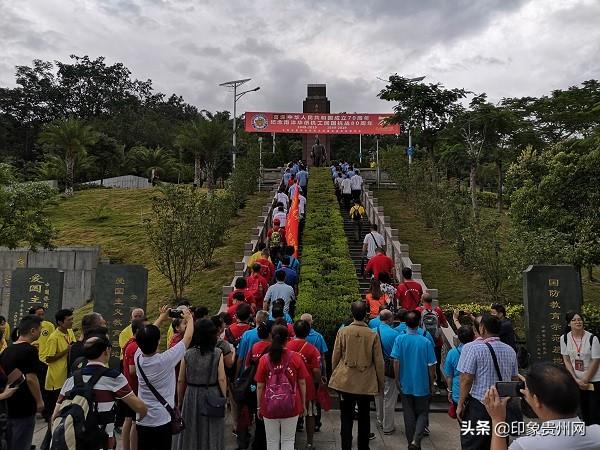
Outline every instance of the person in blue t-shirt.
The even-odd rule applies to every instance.
[[[395,360],[394,364],[402,395],[402,403],[405,428],[405,432],[410,449],[419,449],[424,430],[428,425],[429,404],[433,385],[435,379],[435,369],[436,359],[433,346],[427,339],[418,332],[421,316],[420,312],[415,310],[407,313],[406,318],[407,332],[398,336],[395,341],[391,356]]]
[[[284,255],[288,256],[290,261],[288,267],[292,269],[298,274],[300,269],[300,263],[298,259],[294,256],[295,250],[294,246],[289,245],[291,246],[286,246],[284,249]],[[282,269],[283,265],[282,261],[279,261],[276,268],[277,270]]]
[[[395,327],[399,334],[406,334],[408,329],[406,322],[406,316],[408,311],[404,309],[400,309],[396,314],[395,319],[395,323],[399,322]],[[435,342],[433,338],[429,332],[423,328],[419,326],[417,330],[417,333],[425,337],[429,340],[433,347],[435,347]]]
[[[458,403],[460,395],[460,373],[457,368],[461,353],[464,345],[474,340],[475,336],[472,326],[461,326],[457,331],[457,336],[460,343],[457,347],[450,350],[446,357],[444,368],[444,373],[446,377],[447,385],[451,387],[448,390],[448,400],[456,407]]]
[[[384,434],[389,435],[395,431],[394,415],[398,394],[398,388],[395,377],[391,377],[386,373],[383,393],[375,397],[376,410],[377,414],[377,422],[383,429]],[[391,359],[391,355],[396,339],[399,334],[393,327],[394,316],[390,310],[384,309],[379,314],[379,325],[374,331],[379,334],[383,355],[386,362]]]
[[[256,343],[260,341],[257,332],[257,328],[252,328],[244,332],[239,343],[236,354],[237,362],[236,373],[239,373],[240,369],[252,347]],[[268,318],[268,312],[261,310],[256,313],[255,322],[257,326],[262,322],[267,322]]]

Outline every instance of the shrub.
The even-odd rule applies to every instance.
[[[511,320],[518,340],[525,341],[525,325],[524,304],[511,303],[513,304],[505,304],[507,317]],[[583,314],[585,318],[585,326],[588,331],[600,336],[600,309],[590,304],[583,304]],[[453,304],[451,310],[442,305],[445,314],[449,322],[452,323],[453,309],[456,309],[464,311],[469,311],[475,315],[485,312],[489,312],[491,303],[464,303],[460,304]]]
[[[335,196],[328,170],[324,168],[318,169],[311,170],[306,209],[306,221],[303,238],[302,263],[297,309],[298,313],[307,312],[313,315],[315,329],[319,330],[324,336],[329,346],[332,347],[339,327],[350,315],[349,304],[360,298],[358,282],[354,265],[351,259],[343,225],[343,221]]]

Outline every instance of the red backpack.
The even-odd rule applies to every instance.
[[[268,356],[269,370],[269,375],[265,385],[264,401],[265,415],[267,417],[279,419],[293,417],[297,415],[295,406],[296,392],[296,386],[291,384],[289,379],[286,373],[292,356],[291,352],[286,352],[285,361],[281,361],[278,365],[274,366]]]

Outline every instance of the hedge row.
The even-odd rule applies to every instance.
[[[505,304],[507,317],[512,321],[518,340],[525,341],[525,317],[523,304]],[[600,309],[589,304],[583,304],[583,313],[585,324],[585,329],[599,336],[600,336]],[[464,303],[462,304],[453,304],[452,307],[461,311],[468,311],[476,315],[485,312],[489,312],[490,308],[490,304],[472,303]],[[451,324],[452,318],[453,311],[443,307],[444,313]]]
[[[332,349],[338,327],[350,316],[349,304],[353,301],[360,299],[358,282],[354,265],[349,253],[349,249],[343,226],[343,220],[337,202],[329,173],[326,168],[315,168],[311,170],[306,208],[306,218],[301,259],[302,263],[297,309],[298,313],[311,313],[314,320],[314,327],[324,335],[328,345]]]

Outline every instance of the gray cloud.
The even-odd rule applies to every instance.
[[[378,100],[376,96],[384,84],[375,78],[397,73],[407,76],[427,75],[427,82],[440,82],[448,87],[463,87],[476,92],[487,92],[492,101],[506,96],[539,95],[595,77],[600,73],[600,30],[596,23],[600,13],[600,2],[592,0],[406,0],[397,3],[386,0],[302,0],[283,2],[275,0],[214,2],[191,0],[89,0],[76,2],[65,0],[2,0],[3,8],[0,17],[0,82],[4,85],[14,85],[14,65],[30,64],[34,58],[66,61],[71,53],[106,57],[107,63],[122,62],[140,79],[151,78],[156,89],[169,95],[174,91],[198,107],[213,110],[231,109],[232,94],[217,84],[232,79],[253,77],[249,87],[260,86],[260,91],[243,96],[238,105],[239,110],[258,110],[291,111],[300,109],[309,83],[326,83],[333,111],[380,112],[391,110],[392,104]]]

